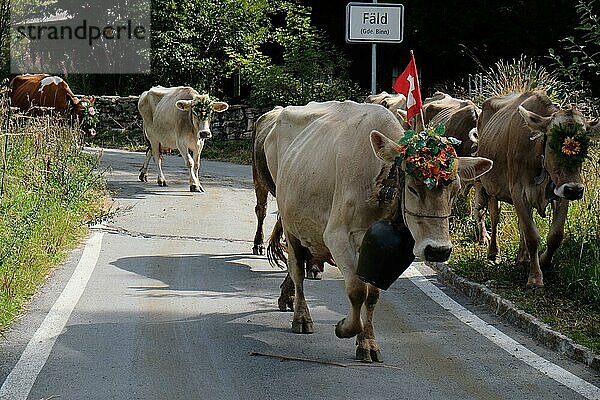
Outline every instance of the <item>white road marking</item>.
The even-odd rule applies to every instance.
[[[461,321],[513,356],[531,366],[547,376],[562,384],[590,400],[600,400],[600,388],[597,387],[547,360],[531,351],[507,335],[485,322],[449,297],[433,284],[412,264],[403,275],[419,288],[426,295]],[[423,263],[415,263],[427,268]]]
[[[0,388],[0,399],[13,400],[27,399],[29,394],[38,375],[47,361],[54,344],[64,328],[74,308],[82,294],[96,265],[100,253],[103,233],[98,232],[93,234],[87,242],[80,260],[68,283],[42,323],[27,345],[19,360]]]

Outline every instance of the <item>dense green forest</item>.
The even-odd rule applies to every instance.
[[[349,1],[247,0],[198,0],[183,2],[172,0],[152,0],[152,73],[147,75],[69,75],[68,80],[78,93],[135,95],[151,85],[190,85],[208,91],[221,98],[263,106],[275,104],[301,104],[311,100],[361,98],[370,86],[370,46],[344,43],[345,7]],[[409,49],[414,49],[421,74],[423,90],[426,95],[434,89],[454,84],[463,85],[469,73],[483,72],[500,59],[509,60],[524,54],[597,97],[600,90],[598,66],[599,37],[597,16],[600,4],[597,0],[517,1],[513,0],[472,2],[460,1],[454,2],[405,0],[405,40],[401,45],[378,45],[378,89],[390,91],[393,78],[407,64]],[[75,15],[84,3],[91,7],[106,7],[99,2],[66,0],[30,0],[26,3],[34,13],[38,2],[47,14],[64,10]],[[1,77],[9,77],[8,46],[9,0],[0,0],[2,49]],[[13,0],[13,8],[20,1]]]

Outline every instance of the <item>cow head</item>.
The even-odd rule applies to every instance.
[[[212,135],[210,129],[210,122],[213,112],[223,112],[229,108],[228,103],[211,100],[208,95],[195,95],[193,99],[189,100],[181,100],[177,101],[176,106],[179,110],[189,113],[191,122],[195,131],[198,133],[198,137],[202,139],[210,138]]]
[[[569,200],[577,200],[582,198],[584,191],[584,187],[581,180],[581,166],[587,155],[590,140],[600,132],[600,123],[590,125],[581,112],[574,107],[566,109],[560,109],[547,117],[541,116],[519,105],[519,112],[530,130],[538,133],[531,140],[543,137],[545,142],[543,164],[555,186],[554,195]]]
[[[452,248],[449,233],[449,219],[453,200],[461,186],[461,181],[471,181],[482,175],[491,169],[492,161],[484,158],[476,157],[457,157],[449,141],[438,136],[430,135],[432,143],[436,143],[436,149],[427,156],[419,149],[415,154],[414,149],[407,151],[407,144],[396,143],[374,129],[371,133],[371,144],[377,157],[389,164],[394,163],[393,168],[398,168],[399,210],[415,241],[414,254],[424,260],[442,262],[449,258]],[[426,138],[425,145],[418,148],[427,150],[429,142]]]
[[[78,120],[80,129],[90,136],[94,136],[96,133],[95,127],[98,121],[98,114],[95,105],[95,96],[87,97],[84,96],[72,99],[72,106],[70,112],[72,120]]]

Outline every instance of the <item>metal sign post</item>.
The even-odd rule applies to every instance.
[[[372,49],[372,58],[371,65],[372,69],[371,90],[374,95],[376,92],[376,68],[377,64],[376,59],[377,52],[376,43],[401,43],[403,39],[403,22],[404,8],[402,4],[378,4],[376,0],[372,0],[372,3],[349,3],[346,8],[346,41],[349,43],[371,43]]]

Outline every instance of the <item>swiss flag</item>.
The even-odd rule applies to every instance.
[[[409,122],[413,116],[418,114],[422,108],[422,103],[416,65],[413,52],[411,50],[411,60],[404,71],[393,84],[393,89],[398,93],[405,95],[407,100],[406,104],[407,116],[407,121]]]

